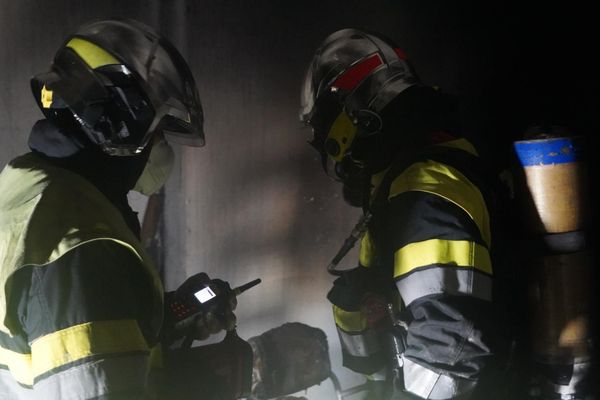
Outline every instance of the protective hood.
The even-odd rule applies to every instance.
[[[170,175],[173,168],[175,155],[172,148],[167,141],[161,139],[152,146],[148,161],[142,173],[134,187],[133,190],[148,196],[158,191],[163,186]]]

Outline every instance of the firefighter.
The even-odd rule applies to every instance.
[[[381,35],[346,28],[328,36],[317,49],[307,71],[302,89],[300,119],[313,129],[312,146],[319,152],[325,171],[343,184],[344,199],[351,205],[363,208],[368,225],[360,244],[359,267],[340,273],[329,295],[342,348],[344,365],[354,371],[367,375],[371,398],[472,399],[485,369],[490,363],[492,352],[488,335],[491,325],[492,284],[490,194],[485,184],[484,169],[475,146],[460,134],[455,98],[422,83],[400,48]],[[392,347],[385,336],[394,331]],[[388,317],[388,303],[392,308],[393,322]]]
[[[166,139],[197,147],[204,145],[202,108],[193,77],[185,61],[169,41],[145,25],[133,20],[106,20],[86,24],[66,39],[56,54],[50,71],[33,77],[31,83],[33,94],[45,117],[33,126],[29,139],[30,152],[11,161],[0,175],[0,367],[0,398],[86,399],[91,398],[123,399],[146,398],[151,358],[163,337],[173,339],[183,335],[165,331],[163,298],[177,297],[178,291],[164,295],[159,277],[139,241],[140,228],[137,217],[128,204],[127,195],[132,188],[148,194],[158,189],[167,177],[173,160],[173,152]],[[202,337],[235,323],[230,309],[223,319],[207,321],[206,315],[201,315],[186,334]],[[210,282],[205,273],[188,278],[194,281]]]

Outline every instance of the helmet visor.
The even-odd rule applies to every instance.
[[[310,118],[305,121],[305,123],[311,126],[313,131],[313,137],[310,144],[318,150],[325,152],[325,144],[330,130],[337,117],[339,116],[343,109],[342,106],[333,93],[327,93],[319,98],[312,114]]]
[[[43,108],[68,108],[84,132],[92,142],[102,147],[107,153],[115,155],[131,155],[139,152],[147,145],[153,133],[149,130],[155,117],[151,102],[138,82],[128,68],[120,64],[110,64],[92,70],[88,64],[69,47],[65,47],[56,54],[51,73],[39,75],[38,80],[54,93],[52,103]]]
[[[108,52],[129,68],[139,81],[142,88],[150,100],[156,115],[149,128],[150,134],[161,130],[168,140],[192,146],[204,146],[203,115],[201,104],[194,79],[187,64],[181,55],[169,41],[159,35],[150,28],[136,21],[128,20],[109,20],[89,24],[78,31],[76,37],[92,42]]]
[[[157,129],[163,132],[167,141],[198,147],[205,145],[204,133],[202,128],[203,122],[203,113],[195,82],[190,70],[181,56],[169,42],[161,39],[161,45],[156,47],[156,53],[150,66],[147,70],[148,74],[147,84],[151,87],[150,91],[157,96],[159,104],[156,119]]]
[[[313,64],[311,64],[308,69],[305,76],[301,91],[301,105],[300,109],[299,116],[300,121],[304,123],[308,123],[312,115],[315,105],[315,89],[313,83]]]
[[[148,97],[138,81],[124,65],[109,65],[96,69],[97,76],[104,80],[104,85],[109,94],[109,99],[104,105],[103,113],[94,123],[95,127],[108,133],[105,147],[124,148],[137,147],[138,151],[144,148],[150,140],[153,133],[150,128],[156,114]]]

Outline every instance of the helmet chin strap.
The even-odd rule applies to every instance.
[[[366,190],[364,188],[365,185],[349,185],[345,182],[343,186],[343,197],[345,202],[350,206],[360,208],[364,208],[365,204],[365,194]]]
[[[340,173],[338,175],[343,184],[343,196],[345,201],[350,205],[356,207],[364,207],[369,204],[370,190],[370,183],[371,175],[368,169],[368,166],[363,163],[353,160],[350,156],[346,156],[343,160],[336,165]]]

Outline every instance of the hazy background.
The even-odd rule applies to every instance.
[[[343,204],[339,188],[322,173],[316,154],[306,143],[310,133],[298,124],[299,89],[307,63],[319,42],[336,29],[351,27],[378,31],[394,39],[406,52],[424,82],[461,96],[465,131],[478,137],[484,156],[501,159],[510,144],[530,122],[564,123],[593,139],[598,126],[598,92],[597,37],[590,13],[565,6],[524,8],[491,2],[397,1],[305,1],[161,0],[93,1],[70,0],[0,0],[0,161],[2,165],[27,150],[26,141],[31,125],[42,116],[30,95],[29,76],[47,69],[53,56],[64,37],[86,21],[114,16],[137,18],[167,35],[186,57],[195,76],[204,108],[207,146],[201,149],[177,148],[178,162],[166,190],[166,287],[172,290],[188,276],[200,271],[230,281],[233,287],[259,277],[264,283],[240,297],[237,311],[240,335],[245,339],[292,320],[322,328],[328,335],[333,367],[345,387],[360,383],[359,377],[342,369],[337,336],[325,296],[333,280],[324,269],[357,219],[358,211]],[[310,400],[332,398],[331,384],[326,383],[305,393]],[[136,207],[143,213],[144,198],[135,196]],[[356,262],[349,256],[342,264],[350,267]]]

